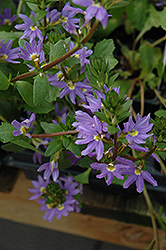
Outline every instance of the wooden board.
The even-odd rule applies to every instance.
[[[42,217],[45,214],[39,210],[39,205],[34,201],[28,200],[31,195],[27,190],[28,188],[32,188],[31,181],[26,179],[23,172],[20,171],[18,178],[13,189],[11,193],[6,193],[0,192],[0,217],[2,218],[11,220],[17,222],[24,223],[32,225],[68,233],[108,242],[125,246],[135,249],[146,249],[153,237],[153,230],[152,228],[129,224],[117,221],[86,214],[78,214],[72,213],[67,217],[63,218],[58,221],[55,218],[52,223],[43,220]],[[166,243],[163,239],[164,235],[159,229],[159,236],[161,243],[161,250],[166,250]]]

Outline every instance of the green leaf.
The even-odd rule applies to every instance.
[[[92,169],[90,168],[87,169],[87,170],[80,174],[74,177],[77,182],[84,184],[88,184],[89,182],[89,175]]]
[[[102,112],[96,112],[95,110],[94,114],[101,120],[107,123],[109,123],[109,121],[105,114]]]
[[[82,160],[78,160],[80,161],[76,164],[79,166],[83,168],[86,168],[90,166],[91,163],[92,165],[93,161],[93,160],[87,156],[84,157],[80,159]]]
[[[112,39],[106,39],[102,40],[103,41],[97,43],[94,49],[93,57],[99,57],[97,58],[104,57],[109,64],[109,70],[110,70],[115,67],[115,65],[119,62],[114,58],[113,53],[113,52],[115,48],[114,43]]]
[[[117,127],[111,126],[106,127],[108,128],[108,133],[113,134],[118,133],[116,132],[120,131]]]
[[[63,144],[61,139],[59,138],[57,138],[55,139],[49,143],[49,145],[45,153],[46,156],[49,156],[53,155],[63,148]]]
[[[57,124],[44,122],[41,122],[40,124],[44,131],[48,134],[50,133],[61,132],[62,130],[61,126]]]
[[[17,81],[16,83],[16,87],[19,93],[22,97],[25,102],[30,106],[32,107],[34,106],[33,99],[33,86],[29,83],[25,81]]]
[[[166,12],[166,8],[164,8],[163,11],[160,11],[160,20],[161,26],[165,31],[166,29],[166,18],[165,20]]]
[[[68,150],[72,152],[76,157],[80,157],[81,155],[81,151],[79,146],[74,143],[76,142],[72,141],[70,143],[66,148]]]
[[[32,112],[33,113],[43,114],[47,114],[55,109],[54,103],[48,103],[45,101],[43,101],[43,102],[37,105],[38,106],[32,106],[34,107],[30,106],[26,105],[26,104],[23,106],[25,110],[28,110]]]
[[[15,136],[12,134],[14,129],[16,128],[12,127],[14,126],[10,124],[5,122],[2,122],[2,125],[0,127],[0,140],[4,143],[10,142],[11,141],[15,139]]]
[[[48,11],[42,10],[38,10],[36,14],[36,18],[37,20],[41,20],[46,16],[47,12]]]
[[[19,152],[23,150],[24,150],[24,148],[20,146],[16,145],[12,143],[8,143],[3,145],[2,144],[1,148],[6,151],[11,151],[15,153]]]
[[[52,86],[49,84],[48,92],[45,97],[45,100],[47,100],[47,102],[52,103],[50,102],[56,101],[57,97],[59,97],[59,94],[61,90],[60,89],[60,88],[53,86]]]
[[[63,145],[66,149],[69,145],[71,140],[69,140],[71,139],[66,136],[63,136]]]
[[[22,36],[23,34],[23,32],[12,32],[0,31],[0,39],[1,41],[4,37],[5,38],[5,42],[10,41],[8,40],[13,40],[13,41],[18,38]]]
[[[66,53],[66,45],[64,41],[65,40],[62,40],[58,41],[56,44],[52,45],[51,43],[50,48],[50,62],[51,62],[57,59],[62,56],[62,55]]]
[[[153,47],[149,44],[146,43],[141,46],[140,47],[140,53],[141,67],[143,72],[141,72],[141,78],[142,78],[151,70],[152,66],[154,51]]]
[[[38,152],[43,155],[45,155],[43,153],[30,144],[29,139],[23,138],[25,139],[19,139],[21,138],[17,139],[16,139],[12,141],[12,143],[17,145],[26,149],[29,149],[33,151]]]
[[[165,239],[166,237],[166,226],[164,222],[163,222],[161,217],[160,216],[156,216],[156,220],[157,220],[162,230],[165,234]]]
[[[45,100],[45,99],[48,94],[50,85],[48,79],[46,75],[37,75],[35,78],[33,88],[33,100],[35,104],[38,104]]]
[[[147,250],[153,250],[154,248],[155,242],[154,238],[146,249]]]
[[[7,90],[10,84],[7,77],[3,74],[1,70],[0,71],[0,90]]]
[[[165,161],[166,159],[166,152],[164,151],[160,151],[156,153],[163,158]]]
[[[163,117],[166,118],[166,110],[161,110],[163,109],[156,111],[154,114],[159,117]]]
[[[143,28],[137,37],[135,41],[136,42],[138,42],[141,37],[148,31],[153,27],[158,28],[160,26],[161,22],[161,11],[157,11],[153,5],[150,5],[149,8],[149,14],[150,12],[149,16],[146,21]],[[164,17],[164,14],[163,15]]]

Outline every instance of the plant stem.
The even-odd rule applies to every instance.
[[[92,28],[87,36],[78,44],[76,44],[76,46],[72,49],[69,51],[68,51],[62,56],[54,61],[50,63],[49,63],[40,69],[43,71],[45,71],[49,69],[63,61],[80,49],[82,45],[83,45],[92,37],[96,30],[98,26],[99,22],[99,21],[96,20],[94,23]],[[14,82],[19,80],[24,79],[24,78],[33,76],[39,73],[38,71],[34,71],[32,72],[28,72],[21,75],[10,80],[12,81],[9,82]]]
[[[161,170],[164,174],[165,176],[166,174],[166,167],[164,163],[159,155],[157,155],[158,158],[160,162],[159,162],[161,169]]]
[[[140,158],[136,158],[134,157],[129,155],[123,154],[122,157],[126,159],[128,159],[134,162],[138,161],[139,159]]]
[[[147,154],[146,154],[141,158],[144,160],[151,156],[154,152],[157,147],[156,145],[154,148],[150,150]]]
[[[144,188],[143,191],[144,197],[146,201],[149,211],[151,215],[151,219],[154,233],[154,239],[156,247],[156,250],[160,250],[158,235],[157,226],[155,218],[153,206],[152,204],[146,188],[144,184]]]
[[[4,122],[7,122],[8,124],[8,122],[0,113],[0,120]]]
[[[153,89],[153,90],[160,101],[165,108],[166,108],[166,101],[159,93],[157,89]]]
[[[79,132],[80,131],[74,130],[70,130],[68,131],[64,131],[58,132],[47,134],[31,134],[31,138],[47,138],[59,136],[66,135],[75,134]]]
[[[165,40],[166,40],[166,35],[161,38],[155,41],[152,45],[154,47],[159,44]]]
[[[9,81],[11,82],[15,82],[22,79],[33,76],[37,75],[39,72],[38,71],[34,71],[32,72],[28,72],[14,78]]]
[[[22,7],[23,3],[23,2],[24,1],[20,0],[17,8],[17,14],[18,16],[21,12]]]

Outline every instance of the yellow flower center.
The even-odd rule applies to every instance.
[[[10,26],[11,26],[12,23],[11,23],[9,19],[4,19],[4,23]]]
[[[74,90],[75,88],[75,86],[73,82],[69,81],[67,85],[69,88],[69,89]]]
[[[58,210],[60,210],[60,211],[64,209],[64,205],[62,204],[58,204],[58,208],[57,206]]]
[[[101,136],[99,135],[94,135],[94,139],[97,141],[101,140]]]
[[[46,190],[46,188],[45,187],[41,187],[40,190],[41,194],[44,194]]]
[[[129,132],[130,135],[134,137],[138,135],[138,131],[133,131]]]
[[[22,126],[21,128],[21,132],[24,133],[26,133],[27,130],[26,127]]]
[[[99,3],[93,3],[93,6],[100,8],[101,6],[101,4]]]
[[[9,57],[5,54],[2,54],[0,57],[0,61],[2,61],[8,58]]]
[[[64,17],[60,20],[62,20],[62,22],[67,22],[68,18],[66,17]]]
[[[58,72],[57,74],[58,80],[63,80],[64,78],[63,73],[62,72]]]
[[[141,169],[137,168],[135,170],[135,174],[138,175],[140,175],[142,171]]]
[[[37,54],[33,53],[34,54],[30,54],[31,59],[34,60],[38,58]]]
[[[78,54],[74,54],[75,57],[78,58],[79,58],[79,55]]]
[[[35,31],[37,28],[37,26],[32,26],[29,28],[33,31]]]
[[[115,167],[113,163],[109,163],[107,167],[107,170],[113,172],[115,169]]]
[[[52,209],[53,208],[53,204],[51,202],[50,204],[46,204],[46,205],[48,209]]]

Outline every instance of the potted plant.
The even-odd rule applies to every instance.
[[[150,247],[155,245],[159,249],[156,221],[157,220],[165,231],[165,220],[155,212],[150,201],[144,181],[155,187],[159,185],[146,166],[150,156],[160,163],[165,157],[166,140],[165,133],[166,121],[165,100],[156,89],[164,74],[164,63],[160,49],[155,47],[160,41],[151,44],[142,36],[154,26],[152,15],[161,17],[158,21],[158,25],[165,31],[165,22],[164,18],[165,8],[158,10],[155,4],[144,1],[114,1],[107,0],[98,2],[88,0],[56,1],[24,0],[15,5],[11,0],[7,10],[2,2],[3,11],[0,16],[1,27],[0,36],[0,91],[1,113],[0,139],[3,144],[2,149],[16,153],[26,149],[34,152],[33,160],[37,163],[36,168],[39,173],[38,180],[32,180],[33,188],[29,190],[33,195],[30,199],[37,199],[45,213],[44,218],[51,222],[54,217],[58,219],[72,211],[80,212],[80,196],[82,192],[82,184],[89,183],[89,177],[93,171],[98,179],[104,179],[109,187],[113,184],[121,185],[125,189],[132,185],[138,193],[143,193],[150,211],[155,234]],[[114,27],[114,32],[122,22],[122,16],[127,32],[127,24],[132,23],[139,33],[133,43],[133,49],[127,47],[125,43],[119,41],[124,60],[128,62],[127,67],[120,69],[119,61],[121,57],[116,56],[115,43],[111,36],[110,27],[112,20],[119,20]],[[144,93],[148,88],[153,89],[163,106],[151,117],[149,111],[144,117]],[[134,113],[132,107],[132,91],[136,91],[135,95],[141,99],[141,112]],[[142,8],[135,21],[131,14],[137,7]],[[138,83],[141,91],[133,90]],[[146,13],[141,11],[145,10],[145,4],[148,9]],[[144,20],[139,19],[143,12]],[[6,164],[11,164],[8,158]],[[42,163],[42,156],[46,157]],[[162,170],[166,172],[162,163]]]

